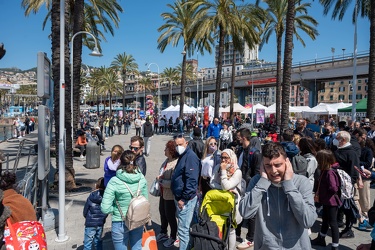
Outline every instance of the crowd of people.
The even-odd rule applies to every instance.
[[[319,121],[321,133],[311,131],[306,120],[302,118],[295,119],[289,128],[282,131],[272,124],[266,124],[256,129],[236,117],[234,122],[215,117],[207,127],[201,127],[199,118],[193,115],[184,117],[169,124],[169,119],[163,116],[157,117],[99,117],[98,126],[89,128],[89,122],[83,117],[81,126],[84,132],[78,136],[77,143],[83,156],[84,144],[92,138],[104,146],[105,139],[116,134],[128,134],[130,125],[134,124],[136,135],[131,137],[128,146],[116,145],[112,147],[110,156],[105,159],[103,176],[98,179],[95,190],[87,199],[83,213],[86,220],[85,226],[84,249],[91,249],[92,245],[101,250],[101,235],[108,214],[112,214],[112,239],[115,249],[141,249],[143,227],[129,230],[123,218],[127,211],[134,193],[140,192],[147,199],[149,191],[145,177],[147,172],[146,157],[150,154],[152,137],[156,134],[172,133],[174,137],[166,142],[164,151],[165,159],[161,164],[156,179],[160,187],[159,210],[161,229],[155,239],[167,248],[175,246],[183,250],[192,249],[194,240],[190,233],[190,226],[200,221],[201,204],[212,190],[221,190],[235,197],[234,216],[227,229],[228,233],[227,250],[236,249],[311,249],[311,245],[327,246],[327,235],[331,236],[331,249],[339,249],[339,241],[343,238],[355,238],[354,224],[357,230],[372,230],[375,219],[370,197],[371,180],[375,178],[374,166],[375,146],[375,120],[351,123],[341,121],[336,124],[333,120]],[[350,197],[343,197],[343,178],[340,171],[345,172],[353,189]],[[310,239],[311,229],[319,215],[323,219],[317,238]],[[374,239],[372,243],[361,245],[358,249],[375,249]],[[245,238],[241,238],[242,230],[246,230]],[[332,234],[327,234],[330,227]]]

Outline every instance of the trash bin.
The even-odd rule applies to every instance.
[[[86,168],[90,169],[99,168],[100,166],[100,147],[96,141],[89,141],[87,145],[86,146]]]

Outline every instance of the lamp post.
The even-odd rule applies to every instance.
[[[58,150],[59,154],[58,175],[59,180],[58,184],[59,188],[59,203],[58,207],[59,211],[59,224],[58,235],[55,241],[60,242],[66,242],[69,238],[65,231],[65,145],[64,141],[65,123],[65,60],[65,56],[60,56],[60,64],[59,97],[60,101],[59,106],[60,119],[59,120],[59,146]],[[60,55],[61,55],[65,55],[65,1],[60,1]]]
[[[159,74],[159,68],[158,64],[154,63],[150,63],[149,65],[148,63],[148,71],[150,71],[150,66],[153,65],[153,64],[157,66],[158,74],[158,106],[157,104],[158,109],[158,113],[160,113],[160,89]]]
[[[346,49],[344,48],[342,49],[343,53],[343,60],[344,58],[344,53]]]
[[[189,96],[189,106],[191,106],[191,88],[190,87],[186,87],[185,89],[185,93],[186,92],[188,88],[190,93]]]
[[[75,33],[71,39],[70,54],[70,61],[71,69],[70,67],[71,73],[71,110],[72,136],[72,140],[73,138],[73,124],[74,126],[73,119],[73,65],[73,55],[74,47],[73,49],[74,39],[75,37],[80,34],[87,34],[91,36],[94,40],[95,42],[95,46],[93,50],[90,54],[92,56],[97,56],[99,57],[103,55],[99,52],[97,44],[97,40],[94,35],[88,32],[84,31],[80,31],[76,33]]]
[[[227,99],[227,106],[229,104],[229,100],[228,102],[229,98],[228,100],[229,96],[228,84],[229,83],[225,82],[223,84],[223,88],[226,84],[227,93],[227,97],[226,95]]]

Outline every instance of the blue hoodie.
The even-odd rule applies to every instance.
[[[281,142],[281,144],[286,152],[287,156],[291,161],[293,157],[298,154],[300,150],[298,148],[294,142],[288,141],[283,141],[285,142]]]

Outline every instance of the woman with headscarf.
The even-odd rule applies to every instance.
[[[210,186],[214,189],[227,190],[233,192],[237,196],[236,200],[235,211],[236,225],[242,222],[242,218],[238,210],[238,203],[240,199],[239,195],[241,191],[241,187],[242,173],[238,166],[237,161],[237,157],[233,150],[229,149],[226,149],[221,152],[221,163],[216,165],[213,170],[213,176],[210,182]],[[229,237],[228,250],[232,250],[235,249],[236,237],[235,228],[230,227]]]

